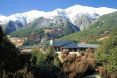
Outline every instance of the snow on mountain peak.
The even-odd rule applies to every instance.
[[[99,16],[110,13],[117,11],[117,9],[108,8],[104,7],[100,7],[98,8],[86,6],[79,5],[75,5],[66,9],[65,10],[67,13],[72,22],[75,20],[74,17],[75,19],[77,15],[87,14],[93,17],[95,17],[95,14],[99,15]],[[96,15],[96,17],[97,17],[97,16]]]
[[[0,24],[6,24],[4,23],[8,22],[8,18],[7,17],[2,15],[1,13],[0,16]]]
[[[117,11],[117,9],[110,8],[104,7],[98,7],[100,8],[96,8],[96,13],[97,13],[101,15],[107,14]]]
[[[24,19],[27,23],[29,23],[34,20],[40,17],[44,17],[45,18],[50,19],[56,16],[60,16],[68,18],[72,21],[76,18],[77,15],[87,14],[92,15],[96,14],[101,15],[107,14],[110,13],[117,11],[117,9],[114,9],[105,7],[101,7],[97,8],[86,6],[79,5],[75,5],[68,8],[64,9],[61,9],[59,8],[49,12],[40,11],[36,10],[29,11],[24,13],[18,13],[11,15],[7,17],[7,16],[0,15],[0,21],[6,21],[10,20],[14,21],[18,20],[22,22],[23,22]]]
[[[110,13],[117,11],[117,9],[108,8],[106,7],[102,7],[96,8],[87,6],[75,5],[71,7],[70,7],[66,9],[65,9],[68,13],[72,14],[77,13],[75,14],[80,13],[86,13],[93,14],[98,13],[96,14],[102,15]]]
[[[43,11],[33,10],[28,12],[22,13],[24,16],[31,17],[36,17],[34,18],[41,16],[42,16],[46,13]]]

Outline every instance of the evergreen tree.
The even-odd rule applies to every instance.
[[[3,31],[1,25],[0,28],[0,71],[1,75],[0,73],[1,77],[2,78],[3,78],[3,74],[5,74],[3,72],[7,73],[11,72],[15,72],[18,68],[19,67],[18,64],[18,59],[19,51],[6,37]]]

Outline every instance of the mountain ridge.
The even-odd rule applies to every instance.
[[[0,23],[4,22],[3,23],[3,26],[2,26],[6,33],[9,34],[10,34],[16,31],[21,32],[21,30],[19,29],[24,28],[26,31],[26,28],[31,29],[30,28],[34,28],[34,30],[35,31],[42,29],[45,27],[58,28],[62,31],[64,32],[64,30],[66,34],[75,32],[81,30],[81,31],[88,28],[88,26],[96,20],[99,19],[97,18],[105,14],[106,14],[116,11],[117,11],[117,9],[114,9],[103,7],[96,8],[92,7],[78,5],[74,5],[74,6],[69,7],[65,9],[56,9],[52,11],[48,12],[34,10],[27,12],[23,13],[19,13],[11,15],[7,17],[3,16],[0,16],[1,17],[0,19]],[[29,35],[32,31],[33,33],[33,30],[30,30],[30,32],[29,34],[29,31],[28,30]],[[65,29],[65,28],[70,31],[67,32]]]
[[[80,32],[76,32],[66,36],[64,36],[58,39],[59,40],[75,40],[79,42],[81,42],[88,43],[86,42],[91,43],[99,43],[103,40],[107,38],[108,38],[108,36],[113,30],[113,29],[117,30],[117,21],[116,23],[117,19],[116,16],[117,18],[117,12],[112,12],[114,13],[107,14],[102,16],[98,18],[99,19],[94,22],[95,23],[90,24],[90,26],[86,29]]]
[[[112,12],[117,11],[117,9],[109,8],[105,7],[101,7],[97,8],[85,6],[78,5],[74,5],[74,6],[69,7],[65,9],[61,9],[59,8],[49,12],[50,11],[46,12],[37,10],[32,10],[27,12],[21,13],[16,13],[9,16],[0,15],[0,20],[1,22],[4,21],[8,22],[9,20],[14,21],[18,20],[22,21],[22,19],[28,20],[27,21],[27,23],[31,23],[29,22],[32,21],[35,19],[40,17],[51,18],[54,16],[59,15],[59,14],[64,16],[65,15],[70,18],[71,22],[72,20],[76,15],[82,13],[80,14],[84,13],[88,13],[91,14],[96,13],[100,15],[102,15],[107,14]]]

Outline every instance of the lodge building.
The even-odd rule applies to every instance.
[[[100,45],[94,44],[90,44],[82,43],[78,43],[75,41],[68,41],[70,40],[62,41],[56,41],[50,40],[50,42],[49,46],[44,45],[46,46],[39,45],[41,46],[28,46],[21,48],[22,52],[31,52],[33,48],[39,48],[42,52],[42,49],[45,53],[46,52],[48,47],[53,47],[56,53],[60,54],[61,52],[65,52],[65,51],[70,53],[71,54],[77,53],[77,54],[82,51],[85,51],[87,49],[94,49],[98,47]]]
[[[86,51],[84,50],[91,48],[89,49],[94,49],[98,47],[100,45],[94,44],[90,44],[82,43],[78,43],[75,41],[55,41],[55,42],[51,40],[50,42],[50,46],[54,47],[54,48],[57,53],[61,53],[62,52],[67,51],[72,54],[73,53],[77,53],[82,51]]]

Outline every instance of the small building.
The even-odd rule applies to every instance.
[[[43,45],[27,45],[19,47],[22,53],[27,53],[28,51],[28,53],[32,52],[33,49],[38,49],[39,51],[46,52],[47,48],[47,46]]]

